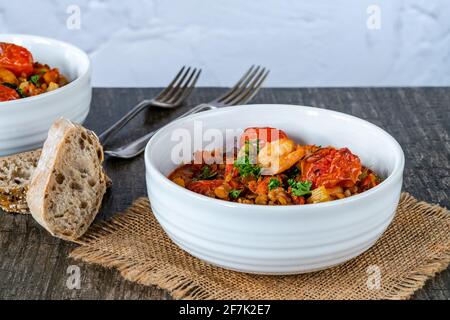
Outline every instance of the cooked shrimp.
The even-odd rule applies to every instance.
[[[278,140],[268,143],[262,148],[258,154],[258,163],[261,168],[261,175],[274,175],[282,172],[290,168],[298,162],[304,155],[304,149],[296,145],[295,142],[287,138],[282,139]]]

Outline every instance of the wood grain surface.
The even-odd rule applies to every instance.
[[[254,98],[253,103],[278,103],[306,105],[345,112],[367,120],[383,128],[397,139],[405,152],[406,164],[404,179],[404,189],[419,199],[450,208],[450,164],[450,88],[349,88],[273,89],[264,89]],[[76,262],[68,258],[68,253],[75,245],[52,237],[29,216],[6,214],[0,211],[0,299],[172,299],[166,291],[153,287],[147,287],[131,283],[121,278],[117,271]],[[137,198],[146,194],[144,175],[144,160],[142,155],[134,160],[107,159],[105,164],[107,172],[113,181],[113,187],[106,195],[103,207],[97,219],[103,219],[127,208]],[[153,88],[132,89],[112,88],[95,88],[93,94],[92,108],[85,125],[97,132],[104,130],[139,101],[153,96],[160,90]],[[185,106],[172,110],[151,109],[144,112],[128,125],[125,130],[111,141],[111,145],[119,145],[159,127],[194,105],[211,100],[226,90],[222,88],[200,88],[195,91]],[[414,299],[450,299],[450,268],[428,281],[423,289],[417,292]],[[76,264],[81,270],[81,289],[68,289],[66,282],[68,278],[67,267]],[[297,121],[301,127],[301,119],[291,119]]]

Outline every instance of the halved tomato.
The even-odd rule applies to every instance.
[[[24,75],[27,77],[32,74],[33,70],[33,58],[31,53],[26,48],[10,43],[0,42],[0,66],[13,72],[16,76],[20,76]]]
[[[19,94],[13,89],[3,85],[0,85],[0,101],[5,101],[14,100],[20,98]]]
[[[301,167],[302,181],[312,181],[313,189],[322,186],[327,188],[331,188],[336,186],[349,187],[353,186],[358,180],[358,178],[362,171],[362,166],[359,157],[351,153],[351,151],[347,148],[336,149],[329,147],[327,148],[322,148],[305,158],[301,163]]]
[[[281,130],[275,128],[267,127],[252,127],[244,130],[244,131],[240,138],[240,148],[244,145],[246,141],[252,141],[259,140],[259,148],[262,148],[267,143],[288,137],[285,132]]]

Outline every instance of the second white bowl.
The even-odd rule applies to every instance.
[[[86,53],[74,46],[64,42],[42,37],[27,35],[15,35],[1,34],[0,42],[8,42],[17,44],[25,47],[32,53],[34,60],[59,68],[62,74],[68,77],[70,83],[63,87],[53,91],[36,96],[10,101],[0,102],[0,156],[11,154],[40,147],[47,136],[47,132],[54,120],[63,117],[78,123],[83,123],[89,112],[92,92],[91,85],[91,70],[90,61]]]

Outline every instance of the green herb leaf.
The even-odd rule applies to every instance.
[[[269,182],[268,187],[269,191],[270,191],[279,187],[280,187],[281,184],[279,180],[275,178],[271,178]]]
[[[38,82],[40,78],[40,75],[32,75],[30,78],[30,80],[33,84],[38,85]]]
[[[249,159],[247,156],[243,156],[236,159],[234,163],[234,167],[238,168],[240,176],[245,177],[252,175],[256,177],[260,175],[261,168],[259,166],[255,164],[251,164]]]
[[[237,199],[241,193],[242,191],[243,190],[233,189],[229,192],[229,194],[230,198],[235,199]]]
[[[234,167],[238,168],[240,176],[245,177],[252,175],[256,177],[259,177],[261,169],[260,170],[259,166],[250,162],[250,157],[251,149],[254,148],[250,141],[245,141],[243,148],[244,153],[242,156],[242,148],[240,154],[234,163]]]
[[[244,152],[246,156],[249,156],[250,150],[250,141],[246,140],[244,144]]]
[[[312,183],[308,181],[295,181],[294,179],[290,179],[289,178],[288,183],[291,188],[291,191],[294,196],[302,196],[307,195],[311,193],[311,191],[310,189],[312,185]]]
[[[218,172],[216,171],[212,171],[210,167],[208,166],[206,166],[202,168],[202,172],[197,176],[195,180],[210,180],[217,176]]]

